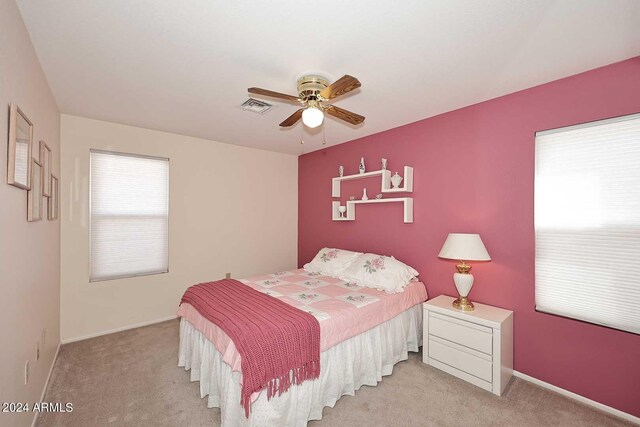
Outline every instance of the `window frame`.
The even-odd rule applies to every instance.
[[[88,283],[96,283],[108,281],[139,277],[152,276],[170,273],[170,186],[170,157],[156,156],[100,149],[89,149],[88,200],[88,264]],[[91,179],[92,174],[91,167],[92,166],[91,157],[92,153],[112,155],[128,157],[133,157],[156,160],[167,161],[167,251],[166,270],[157,272],[147,273],[128,274],[95,279],[91,277],[91,271],[92,227],[92,208],[91,203],[92,199],[91,188],[92,190]]]
[[[533,227],[534,235],[534,311],[536,312],[595,326],[613,330],[634,335],[640,335],[640,333],[626,329],[621,328],[614,325],[596,322],[584,317],[575,317],[540,308],[537,303],[537,240],[536,223],[535,206],[536,184],[536,173],[538,169],[538,160],[537,137],[567,131],[582,129],[609,124],[640,119],[640,112],[627,114],[589,121],[534,132],[534,213],[533,217],[534,221]]]

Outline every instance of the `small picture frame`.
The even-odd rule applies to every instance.
[[[42,189],[41,185],[42,183],[41,178],[42,170],[41,164],[34,159],[32,159],[31,172],[32,170],[31,182],[31,188],[27,193],[27,220],[30,222],[40,221],[42,218]]]
[[[48,199],[48,203],[47,216],[48,220],[54,220],[58,218],[59,193],[59,183],[58,178],[51,174],[51,194]]]
[[[45,141],[40,140],[40,160],[42,167],[42,174],[41,178],[42,186],[42,195],[46,197],[50,197],[51,193],[51,174],[52,154],[51,150]]]
[[[25,190],[30,190],[32,178],[32,152],[33,124],[20,109],[16,104],[10,104],[9,123],[8,159],[7,176],[7,183]]]

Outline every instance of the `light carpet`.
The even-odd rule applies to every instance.
[[[199,383],[189,381],[189,373],[177,366],[179,331],[178,320],[161,323],[61,346],[45,398],[47,402],[73,403],[73,413],[40,413],[37,426],[217,426],[221,423],[219,409],[206,407],[206,399],[199,399]],[[385,377],[377,387],[363,387],[353,396],[343,396],[333,408],[324,408],[323,420],[310,422],[309,426],[561,426],[628,426],[632,424],[520,379],[513,379],[505,394],[500,398],[423,363],[419,353],[411,353],[408,360],[397,364],[392,375]]]

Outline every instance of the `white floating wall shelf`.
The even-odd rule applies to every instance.
[[[355,221],[355,204],[372,204],[379,203],[402,202],[404,207],[403,216],[404,223],[413,223],[413,198],[404,197],[406,198],[371,199],[367,200],[361,200],[347,201],[346,204],[347,211],[341,219],[338,209],[340,205],[340,201],[332,201],[332,206],[333,210],[332,219],[336,221]]]
[[[381,189],[383,193],[408,193],[413,191],[413,168],[409,166],[404,166],[402,187],[396,189],[392,188],[391,181],[391,170],[378,170],[364,173],[332,178],[332,197],[341,197],[341,182],[346,181],[361,179],[378,176],[381,176]]]
[[[381,189],[382,193],[409,193],[413,192],[413,168],[409,166],[404,166],[402,187],[396,188],[392,188],[391,181],[391,171],[387,170],[379,170],[358,174],[332,178],[332,197],[340,197],[341,193],[341,182],[378,176],[381,176]],[[346,211],[343,217],[340,217],[339,208],[341,206],[340,201],[332,201],[332,219],[335,221],[355,221],[355,204],[366,204],[400,202],[403,203],[403,215],[404,223],[413,223],[413,198],[409,197],[399,197],[397,198],[358,200],[346,201]]]

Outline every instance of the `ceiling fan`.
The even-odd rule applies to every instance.
[[[301,103],[303,106],[282,122],[279,126],[284,127],[290,127],[301,119],[306,126],[314,128],[322,124],[325,113],[354,125],[362,123],[365,117],[333,105],[325,104],[326,102],[360,87],[361,83],[354,77],[346,75],[330,85],[325,78],[315,75],[305,75],[298,80],[297,84],[299,96],[294,96],[254,87],[248,89],[249,93],[271,97],[290,102]]]

